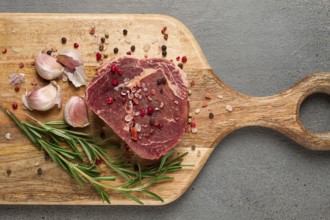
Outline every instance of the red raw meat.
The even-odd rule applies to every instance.
[[[114,60],[103,65],[89,84],[86,91],[86,99],[89,106],[117,135],[121,137],[138,156],[145,159],[157,159],[166,153],[176,145],[184,134],[186,129],[189,106],[186,74],[173,63],[165,59],[138,59],[129,57],[125,57]],[[110,98],[112,98],[111,102],[106,101]]]

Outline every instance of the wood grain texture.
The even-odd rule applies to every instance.
[[[160,184],[150,189],[164,198],[165,203],[158,202],[151,198],[140,194],[136,194],[146,205],[159,205],[172,202],[182,195],[198,174],[214,148],[226,135],[235,130],[247,126],[265,126],[276,130],[286,135],[307,148],[315,150],[330,150],[330,133],[313,133],[304,129],[299,120],[299,106],[308,95],[318,92],[330,94],[330,73],[320,73],[311,75],[289,89],[271,97],[252,97],[236,92],[219,80],[210,67],[194,37],[184,25],[171,17],[159,15],[87,15],[75,14],[71,15],[59,14],[2,14],[0,18],[0,36],[1,44],[9,49],[6,55],[1,54],[0,69],[0,84],[1,92],[0,101],[9,107],[14,101],[19,101],[25,90],[31,88],[30,82],[36,75],[34,67],[30,65],[36,55],[43,47],[48,48],[55,46],[59,49],[66,48],[72,48],[73,42],[79,42],[80,46],[78,50],[83,55],[89,80],[95,75],[95,68],[99,65],[96,61],[94,51],[96,47],[93,36],[88,33],[91,26],[95,26],[98,34],[111,33],[107,52],[110,59],[115,57],[112,51],[112,47],[118,47],[120,52],[117,56],[124,56],[133,43],[136,47],[135,57],[142,58],[146,55],[142,48],[148,42],[151,46],[151,50],[146,54],[150,57],[161,57],[158,45],[162,43],[160,31],[166,25],[168,29],[169,39],[166,43],[168,48],[167,58],[175,60],[176,56],[187,55],[188,61],[183,68],[187,72],[189,81],[193,80],[197,83],[190,88],[192,92],[190,106],[193,113],[193,119],[197,124],[198,134],[187,133],[176,147],[176,151],[189,152],[183,163],[195,166],[173,174],[174,181]],[[97,194],[90,187],[79,188],[70,177],[51,162],[44,159],[44,154],[33,146],[6,116],[2,111],[0,115],[3,120],[0,133],[0,204],[80,204],[88,205],[97,204],[102,204]],[[9,72],[23,72],[26,76],[26,80],[19,93],[15,93],[13,87],[9,85],[7,77]],[[41,120],[50,120],[62,118],[62,110],[55,109],[45,112],[31,112],[34,116]],[[84,94],[84,88],[74,89],[71,85],[60,80],[64,102],[73,94]],[[117,194],[110,194],[111,204],[118,204],[127,205],[135,203]],[[92,116],[89,131],[98,133],[104,125],[97,117]],[[127,43],[121,32],[124,28],[128,29],[131,44]],[[16,113],[20,119],[25,120],[24,111],[21,104]],[[68,43],[64,46],[60,44],[60,40],[63,35],[68,39]],[[3,137],[6,132],[12,133],[12,140],[8,141]],[[205,93],[210,93],[213,97],[209,100],[205,99]],[[11,47],[20,48],[19,54],[12,51]],[[25,66],[22,70],[18,66],[18,62],[24,62]],[[233,111],[229,112],[226,108],[227,104],[233,107]],[[209,119],[209,112],[215,113],[214,119]],[[37,175],[38,168],[42,168],[43,174]],[[199,114],[193,112],[196,108],[202,109]],[[201,107],[205,102],[209,103],[207,107]],[[7,170],[11,170],[11,174],[7,175]],[[41,81],[42,86],[48,82]],[[101,169],[108,172],[102,165]],[[222,95],[222,100],[216,97]],[[193,144],[196,148],[192,149]]]

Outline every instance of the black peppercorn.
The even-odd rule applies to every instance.
[[[131,51],[134,52],[135,50],[135,46],[133,44],[131,47]]]
[[[116,46],[114,49],[114,53],[117,54],[119,50]]]
[[[179,63],[178,66],[180,69],[183,69],[183,64],[181,63]]]
[[[109,34],[105,34],[105,38],[109,39],[107,38],[109,38]]]
[[[62,44],[66,44],[67,40],[65,37],[62,37],[61,40]]]
[[[161,79],[157,79],[157,85],[158,85],[162,84],[162,80]]]
[[[52,53],[51,49],[50,51],[49,49],[47,52],[48,55],[51,55]]]
[[[38,168],[37,173],[39,175],[43,174],[42,173],[42,168]]]
[[[151,124],[149,125],[154,125],[155,123],[155,119],[153,118],[151,118],[149,122]]]
[[[128,32],[125,28],[123,31],[123,35],[126,36]]]
[[[162,48],[162,52],[163,51],[167,49],[166,45],[162,45],[161,50]]]
[[[101,43],[105,43],[105,37],[101,37]]]
[[[164,51],[163,49],[162,54],[164,57],[167,55],[167,51],[165,50]]]
[[[165,77],[164,77],[160,80],[162,80],[162,84],[166,84],[167,81]]]
[[[212,119],[214,118],[214,114],[213,113],[209,113],[209,118]]]

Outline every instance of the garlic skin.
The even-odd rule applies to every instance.
[[[58,58],[57,61],[63,65],[64,66],[65,66],[64,72],[72,83],[73,83],[75,87],[79,87],[85,85],[86,85],[86,75],[83,64],[83,60],[79,53],[75,50],[70,49],[66,49],[59,52]]]
[[[67,124],[71,125],[73,127],[77,127],[81,128],[85,127],[89,125],[88,113],[87,106],[83,98],[78,96],[72,96],[67,102],[64,109],[64,118]]]
[[[64,68],[61,64],[57,62],[56,58],[46,54],[40,52],[38,56],[36,57],[35,66],[38,75],[44,79],[48,80],[52,80],[57,78],[63,74]]]
[[[61,91],[60,86],[54,81],[52,81],[46,86],[30,92],[26,91],[26,94],[22,96],[22,100],[25,106],[30,110],[46,111],[52,108],[56,105],[60,108],[61,108]]]

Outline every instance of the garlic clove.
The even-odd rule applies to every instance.
[[[79,53],[78,54],[75,50],[71,50],[67,49],[60,52],[59,53],[58,60],[61,64],[65,66],[65,68],[64,72],[72,83],[73,83],[75,87],[79,87],[85,85],[86,85],[86,75],[83,64],[83,60]]]
[[[56,105],[58,105],[58,108],[61,108],[61,91],[60,86],[54,81],[52,81],[46,86],[30,92],[27,91],[25,95],[22,96],[22,100],[25,106],[30,110],[46,111],[52,108]]]
[[[75,87],[78,87],[86,85],[86,75],[83,66],[78,66],[73,73],[69,71],[65,70],[64,71],[64,72],[67,76],[69,80],[73,83]]]
[[[79,128],[85,127],[89,125],[88,113],[87,106],[83,98],[78,96],[72,96],[67,102],[64,109],[64,118],[67,123],[73,127],[81,127]]]
[[[62,75],[64,68],[61,64],[57,62],[56,58],[53,57],[47,54],[41,53],[41,51],[37,57],[36,56],[35,66],[36,70],[40,77],[47,80],[52,80],[57,78]]]
[[[67,68],[70,72],[74,72],[76,68],[83,65],[83,60],[79,53],[75,50],[66,49],[59,52],[58,56],[57,61]]]

